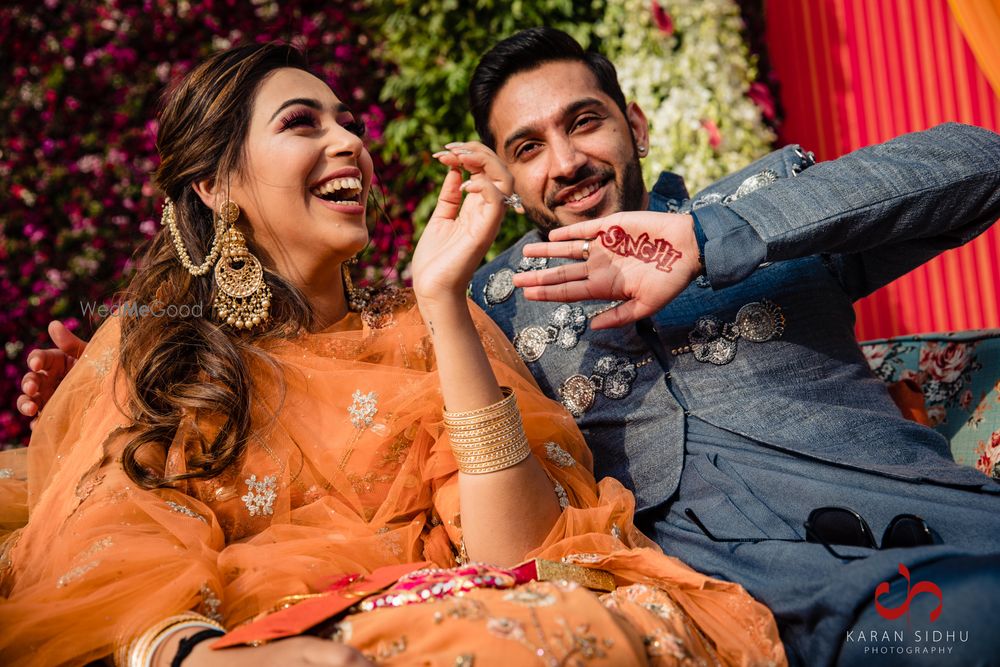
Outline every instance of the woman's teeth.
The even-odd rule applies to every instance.
[[[346,177],[344,178],[334,178],[312,189],[310,193],[327,201],[339,204],[358,204],[358,197],[361,192],[361,180],[355,177]]]

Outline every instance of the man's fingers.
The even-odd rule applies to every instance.
[[[587,300],[592,300],[596,298],[591,291],[591,282],[584,280],[548,286],[528,287],[523,290],[524,297],[529,300],[538,301],[573,302]]]
[[[595,239],[598,235],[608,224],[608,218],[606,217],[582,222],[554,229],[550,231],[548,235],[549,241],[567,241],[575,239]]]
[[[551,242],[545,242],[526,244],[522,250],[522,254],[526,257],[548,257],[574,259],[583,259],[583,241],[577,240],[572,241]],[[590,245],[593,246],[593,240]]]
[[[633,299],[625,302],[615,308],[600,314],[593,318],[591,322],[591,329],[597,330],[602,329],[614,328],[633,323],[644,317],[652,315],[654,311],[638,301]]]
[[[521,272],[514,275],[513,282],[515,287],[522,288],[553,285],[585,280],[589,274],[589,269],[584,261],[541,270]]]
[[[48,332],[51,339],[62,352],[75,359],[79,359],[83,354],[86,348],[87,342],[78,337],[69,330],[61,321],[56,320],[49,323],[48,328]]]

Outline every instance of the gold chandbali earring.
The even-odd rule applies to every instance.
[[[218,212],[222,224],[228,227],[221,240],[221,256],[215,267],[215,276],[218,288],[213,308],[218,320],[238,329],[251,329],[268,321],[272,294],[263,277],[263,269],[258,259],[249,252],[244,235],[234,227],[241,209],[234,202],[226,200]]]

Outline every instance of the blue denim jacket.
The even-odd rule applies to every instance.
[[[526,301],[509,283],[513,272],[538,269],[546,262],[522,258],[521,247],[541,239],[535,230],[475,274],[472,296],[510,337],[544,391],[570,408],[593,451],[596,476],[614,475],[636,494],[638,511],[663,503],[675,491],[681,473],[686,412],[722,429],[798,455],[901,479],[978,488],[989,480],[979,472],[953,463],[942,435],[902,418],[882,383],[869,370],[855,340],[853,302],[946,249],[967,242],[1000,218],[1000,136],[983,129],[951,123],[856,151],[837,160],[815,165],[798,147],[785,147],[688,199],[680,177],[663,173],[651,195],[650,210],[693,212],[704,233],[706,274],[653,317],[653,325],[592,332],[586,322],[608,303],[563,304]],[[550,267],[568,260],[547,260]]]

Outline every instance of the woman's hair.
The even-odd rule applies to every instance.
[[[278,370],[258,345],[266,339],[286,337],[309,325],[312,313],[303,295],[278,275],[265,269],[265,279],[272,292],[270,319],[263,329],[237,332],[210,319],[216,288],[213,271],[194,277],[182,266],[166,226],[154,237],[125,293],[132,316],[122,317],[120,361],[126,383],[131,440],[123,452],[123,467],[131,479],[144,488],[167,486],[184,479],[216,477],[239,459],[250,438],[255,369]],[[309,71],[303,54],[289,45],[272,43],[237,47],[214,55],[195,68],[165,95],[157,141],[161,162],[154,178],[159,189],[174,202],[176,227],[194,266],[203,263],[215,236],[214,212],[203,203],[191,185],[206,180],[225,185],[232,176],[241,174],[246,164],[245,147],[256,93],[267,76],[281,67]],[[184,421],[186,471],[167,476],[161,466],[142,463],[161,459]],[[167,313],[201,312],[201,317],[167,317]],[[149,306],[154,314],[134,315],[141,306]],[[251,234],[246,234],[250,251],[256,255]]]

